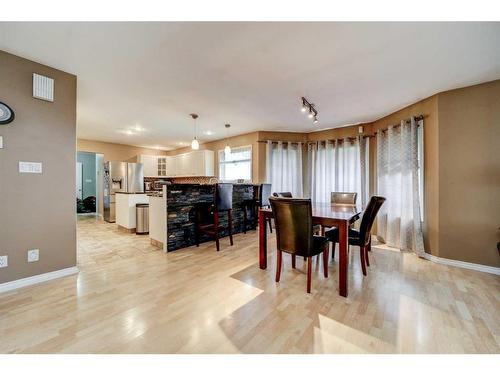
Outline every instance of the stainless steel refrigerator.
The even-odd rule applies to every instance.
[[[104,220],[111,223],[115,222],[115,214],[116,210],[115,205],[116,200],[114,195],[118,192],[129,193],[140,193],[144,192],[144,180],[143,163],[132,163],[112,161],[109,161],[104,164],[104,190],[103,195],[104,211],[103,209]]]

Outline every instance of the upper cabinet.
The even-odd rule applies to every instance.
[[[151,155],[137,155],[137,162],[143,164],[144,177],[167,177],[167,156]]]
[[[157,157],[157,176],[162,177],[166,177],[167,175],[167,157],[165,156],[161,156]]]
[[[137,160],[138,163],[142,163],[143,165],[144,177],[157,177],[157,170],[158,156],[152,155],[138,155]]]
[[[207,150],[198,150],[187,153],[173,156],[141,155],[137,155],[137,162],[144,164],[144,177],[187,177],[214,176],[214,152]]]
[[[187,177],[210,176],[214,176],[214,152],[207,150],[199,150],[186,153],[167,157],[167,177]]]

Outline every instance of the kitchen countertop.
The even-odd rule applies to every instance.
[[[133,194],[148,194],[145,192],[116,192],[116,194],[130,194],[128,195]]]

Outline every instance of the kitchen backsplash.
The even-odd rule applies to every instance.
[[[147,182],[152,182],[162,180],[169,181],[174,184],[207,184],[211,182],[215,182],[215,178],[211,177],[177,177],[171,178],[161,177],[144,177],[144,181]]]

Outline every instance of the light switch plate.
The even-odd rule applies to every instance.
[[[3,136],[0,136],[0,149],[3,149]]]
[[[8,256],[6,255],[2,256],[0,256],[0,268],[3,268],[8,266]]]
[[[32,173],[41,174],[42,172],[42,163],[38,162],[19,162],[19,173]]]
[[[30,249],[32,250],[28,250],[28,254],[27,261],[30,262],[35,262],[39,260],[39,249]]]

